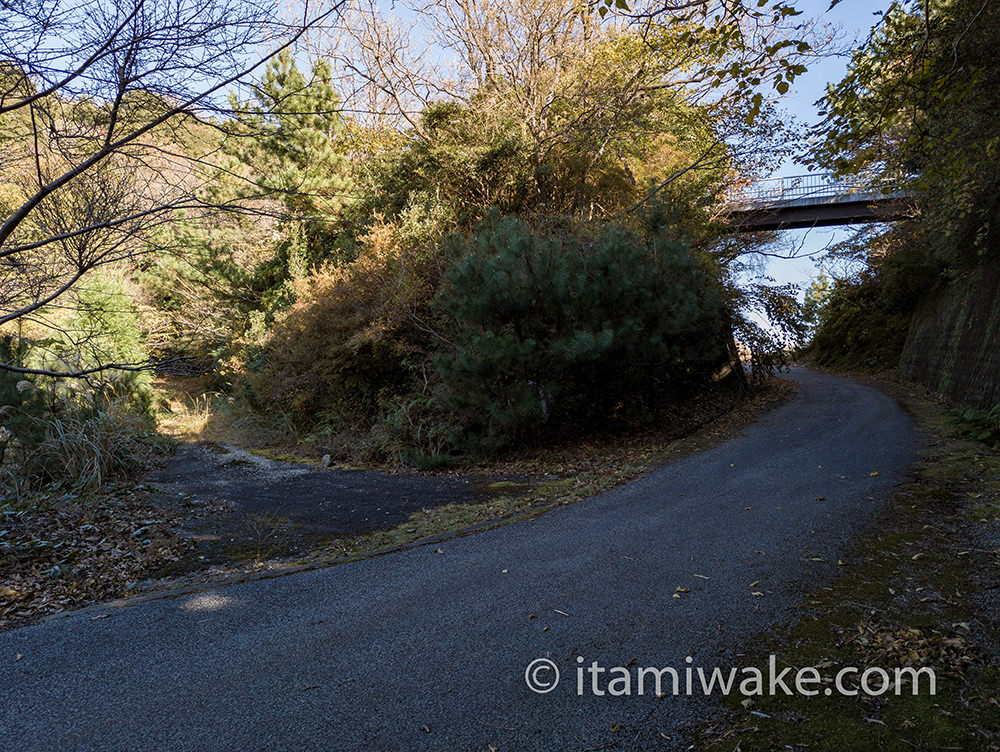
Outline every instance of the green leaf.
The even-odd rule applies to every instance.
[[[745,121],[747,125],[751,125],[758,115],[759,115],[763,99],[762,93],[757,92],[751,99],[751,109],[746,118]]]

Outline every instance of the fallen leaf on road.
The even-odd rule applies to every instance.
[[[441,548],[437,548],[435,551],[435,554],[443,554],[444,552]]]
[[[18,661],[22,660],[24,657],[24,655],[19,653],[15,655],[15,662]]]
[[[746,508],[745,506],[745,511],[749,511],[753,509],[752,508],[751,506],[747,506]]]
[[[814,498],[817,501],[823,501],[827,498],[823,496],[818,496]]]
[[[687,593],[691,591],[687,588],[680,587],[678,586],[675,591],[677,593]]]
[[[612,723],[610,726],[610,730],[613,732],[617,732],[620,731],[621,727],[620,725],[616,723]]]
[[[99,614],[94,616],[89,620],[93,621],[101,619],[107,618],[111,615],[106,613],[104,614]]]
[[[707,580],[711,579],[707,576],[706,576],[699,574],[695,574],[692,576],[696,577]]]
[[[869,472],[869,477],[874,477],[879,475],[879,471]]]
[[[751,584],[747,587],[752,588],[760,584],[760,582],[759,580],[751,583]]]
[[[760,597],[764,597],[764,593],[757,591],[755,591],[750,593],[751,596]]]
[[[682,598],[681,597],[678,593],[674,593],[672,597],[678,599]]]

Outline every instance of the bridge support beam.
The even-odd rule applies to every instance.
[[[833,200],[822,203],[803,203],[736,210],[726,215],[732,230],[739,232],[752,232],[802,228],[834,226],[862,223],[897,221],[912,218],[915,214],[916,208],[912,197],[892,197],[854,201]]]

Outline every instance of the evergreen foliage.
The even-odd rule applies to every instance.
[[[803,320],[806,325],[814,328],[819,325],[823,317],[825,307],[830,297],[835,281],[822,272],[819,276],[811,282],[805,291],[803,305]]]
[[[340,111],[340,100],[332,82],[332,72],[328,61],[320,58],[313,63],[308,81],[299,69],[289,50],[284,50],[269,62],[262,78],[253,88],[253,100],[243,103],[234,102],[246,137],[239,140],[236,156],[245,166],[255,184],[271,191],[284,202],[290,212],[306,220],[309,250],[316,254],[326,253],[337,232],[325,224],[336,219],[348,201],[350,184],[343,147],[344,124]]]
[[[905,226],[869,241],[866,247],[870,257],[869,266],[855,276],[837,280],[827,298],[811,343],[811,350],[818,363],[861,366],[871,368],[894,368],[898,363],[905,341],[911,317],[922,296],[942,279],[940,265],[932,257],[926,243],[921,242],[921,233],[911,226]]]
[[[436,305],[450,317],[449,339],[455,344],[435,359],[445,387],[443,401],[454,411],[463,430],[461,443],[474,450],[494,449],[539,437],[542,432],[573,426],[594,426],[616,418],[641,419],[659,398],[674,396],[704,379],[726,359],[726,321],[720,295],[687,246],[662,234],[647,245],[629,232],[607,228],[595,238],[555,237],[535,232],[516,218],[489,219],[465,242],[466,254],[450,268]]]
[[[782,124],[755,87],[767,80],[781,93],[799,73],[808,44],[796,38],[791,7],[776,2],[766,15],[736,3],[733,16],[763,24],[776,35],[767,42],[733,24],[679,9],[652,15],[642,29],[602,19],[599,6],[559,1],[509,5],[492,0],[481,10],[436,1],[419,12],[454,57],[454,77],[425,69],[404,50],[392,48],[393,30],[374,17],[345,31],[338,47],[304,65],[292,46],[270,59],[258,81],[234,79],[239,91],[198,111],[199,99],[148,132],[140,126],[173,106],[169,87],[148,90],[116,74],[106,83],[123,98],[86,94],[88,86],[52,90],[44,128],[25,107],[0,118],[1,161],[0,208],[14,212],[49,172],[56,176],[120,131],[144,137],[29,212],[52,226],[20,225],[48,241],[20,257],[43,284],[31,294],[55,285],[50,263],[87,273],[42,306],[54,312],[39,328],[19,334],[36,366],[70,368],[190,355],[191,373],[211,374],[210,387],[263,412],[282,413],[303,433],[339,434],[370,447],[373,455],[426,462],[649,419],[657,408],[703,386],[732,357],[734,330],[750,344],[755,366],[771,367],[775,339],[739,310],[755,305],[787,325],[797,314],[784,291],[739,288],[730,258],[716,251],[721,231],[712,221],[724,192],[738,174],[764,163],[737,144],[771,145]],[[27,388],[13,407],[30,412],[47,399],[50,431],[31,440],[56,448],[43,465],[54,468],[63,449],[102,429],[97,412],[147,411],[150,376],[101,374],[90,387]],[[107,241],[106,275],[73,261],[72,242]],[[10,96],[34,80],[15,71]],[[104,231],[131,215],[118,236]],[[54,147],[80,141],[80,153]],[[351,98],[346,117],[338,88]]]
[[[44,392],[36,388],[33,383],[20,374],[4,370],[0,372],[0,431],[4,432],[0,442],[4,451],[0,458],[0,466],[4,455],[23,461],[25,451],[34,446],[44,437],[44,419],[52,416],[51,405]],[[29,348],[28,342],[13,335],[1,335],[0,340],[0,357],[5,362],[24,366]]]
[[[1000,444],[1000,403],[988,410],[965,408],[956,411],[956,417],[962,430],[973,439],[992,445]]]
[[[92,276],[77,292],[77,301],[68,317],[59,342],[53,344],[52,349],[62,363],[70,362],[77,368],[93,367],[105,362],[142,365],[149,361],[144,344],[144,334],[134,300],[120,279],[108,274]],[[130,405],[141,413],[149,410],[152,401],[151,372],[147,371],[113,371],[107,374],[102,382],[102,399],[106,404],[113,402]]]

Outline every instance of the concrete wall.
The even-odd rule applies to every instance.
[[[951,283],[948,287],[921,302],[912,318],[906,342],[900,360],[900,373],[905,378],[947,395],[958,403],[981,408],[989,408],[1000,403],[1000,263],[994,263]]]

